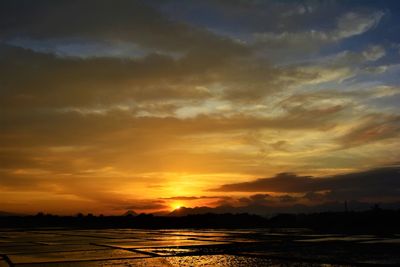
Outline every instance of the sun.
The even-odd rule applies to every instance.
[[[177,210],[181,208],[182,208],[182,204],[180,203],[173,203],[171,206],[173,210]]]

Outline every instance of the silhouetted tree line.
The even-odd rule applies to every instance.
[[[308,228],[320,231],[329,232],[341,232],[358,233],[373,232],[386,233],[400,232],[400,210],[382,210],[378,206],[368,211],[358,212],[329,212],[306,214],[279,214],[268,218],[256,215],[246,214],[215,214],[211,213],[195,215],[188,215],[180,217],[162,216],[155,216],[151,214],[141,214],[137,216],[130,215],[122,216],[96,216],[92,214],[84,215],[81,213],[75,216],[62,216],[40,213],[34,216],[16,216],[0,217],[0,227],[9,228],[63,227],[74,228],[141,228],[145,229],[192,228],[289,228]]]

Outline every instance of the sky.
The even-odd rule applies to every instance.
[[[191,207],[247,206],[284,207],[300,205],[312,206],[345,201],[376,203],[400,202],[400,1],[315,1],[205,0],[201,1],[155,0],[142,1],[128,0],[46,1],[0,0],[0,206],[2,211],[29,214],[44,212],[58,214],[89,212],[96,214],[121,214],[127,210],[142,212],[170,211],[180,206]]]

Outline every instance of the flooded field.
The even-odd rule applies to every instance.
[[[122,266],[273,266],[322,266],[326,267],[339,266],[400,266],[400,239],[398,235],[390,236],[360,235],[320,234],[304,229],[291,229],[225,230],[147,230],[125,229],[80,230],[66,229],[28,230],[2,229],[0,233],[0,267],[7,266],[25,266],[72,267],[85,266],[89,267]]]

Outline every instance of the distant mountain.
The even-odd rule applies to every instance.
[[[168,216],[172,216],[177,217],[189,215],[199,214],[214,213],[220,213],[218,212],[217,212],[217,208],[203,207],[198,207],[192,208],[182,207],[178,209],[176,209],[168,214],[166,215]]]
[[[160,212],[155,212],[151,213],[152,215],[157,216],[169,216],[171,212],[167,211],[158,211]]]
[[[0,217],[11,216],[23,216],[24,214],[15,213],[3,211],[0,211]]]
[[[135,211],[131,210],[126,211],[123,215],[124,216],[137,216],[138,215]]]
[[[318,205],[310,206],[297,204],[295,205],[276,207],[263,205],[252,205],[237,207],[226,205],[213,208],[209,207],[196,207],[192,208],[182,207],[171,212],[167,216],[179,217],[184,216],[210,213],[219,214],[229,213],[236,214],[246,213],[264,216],[270,216],[282,213],[304,213],[327,212],[341,212],[346,210],[345,204],[342,202],[331,202]],[[359,211],[368,210],[374,207],[375,203],[368,203],[352,201],[347,204],[348,211]],[[394,203],[386,203],[379,205],[382,208],[395,210],[400,208],[400,202]]]
[[[169,216],[180,216],[193,215],[210,213],[219,214],[223,214],[228,213],[237,214],[246,213],[266,216],[268,214],[273,212],[276,208],[260,205],[255,205],[239,207],[235,207],[227,205],[223,205],[214,208],[208,207],[204,207],[206,206],[200,207],[190,208],[182,207],[173,211],[173,212],[169,213]]]

